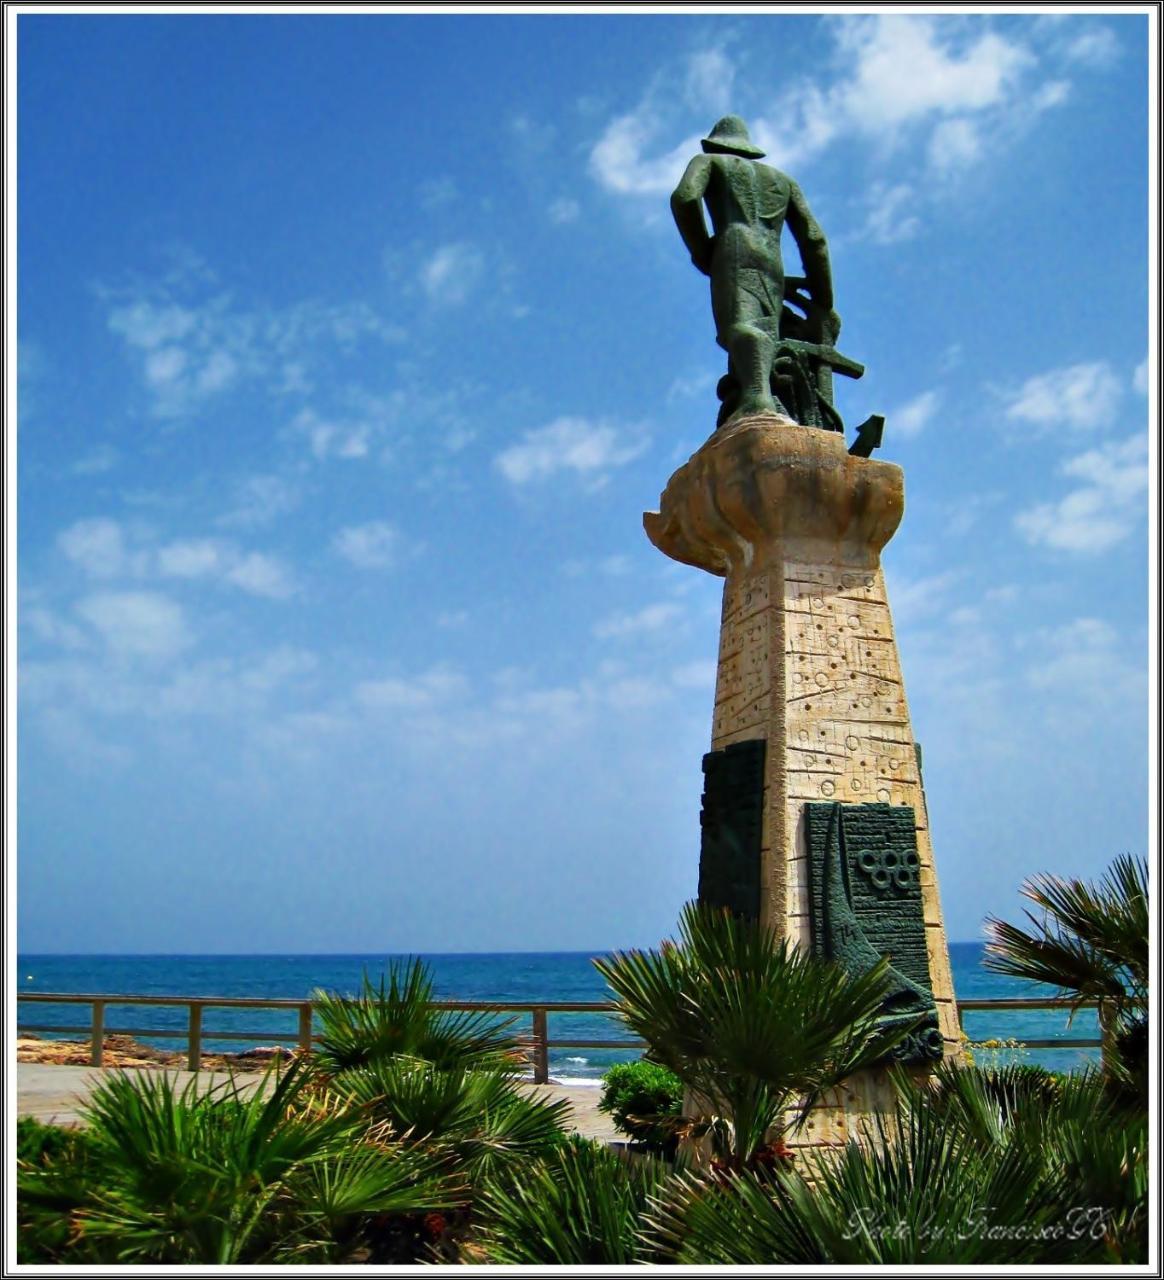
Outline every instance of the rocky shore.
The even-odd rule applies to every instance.
[[[139,1042],[129,1035],[111,1034],[104,1038],[103,1066],[118,1068],[185,1068],[188,1063],[185,1050],[163,1050]],[[91,1049],[88,1041],[49,1040],[33,1036],[21,1036],[16,1043],[17,1061],[47,1065],[90,1066]],[[251,1072],[263,1071],[275,1060],[290,1061],[295,1055],[293,1051],[279,1046],[260,1046],[237,1052],[203,1052],[201,1065],[208,1070]]]

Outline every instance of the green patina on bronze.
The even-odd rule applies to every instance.
[[[724,749],[708,753],[703,759],[704,785],[701,816],[701,843],[698,897],[700,904],[724,908],[745,919],[758,922],[760,911],[760,859],[762,840],[765,740],[757,739],[733,744]]]
[[[893,1055],[902,1062],[924,1062],[939,1059],[943,1051],[929,969],[921,895],[914,809],[884,804],[849,805],[809,802],[805,807],[809,870],[811,936],[814,953],[840,963],[853,975],[869,970],[884,956],[890,957],[889,983],[882,1017],[888,1023],[918,1024]]]
[[[743,119],[731,115],[723,117],[702,142],[702,153],[692,159],[671,198],[672,216],[697,268],[710,278],[712,307],[719,345],[729,354],[728,371],[716,387],[721,404],[717,426],[740,414],[781,412],[802,425],[843,432],[845,427],[833,403],[833,371],[860,378],[865,368],[835,350],[842,322],[833,307],[833,287],[827,241],[797,183],[776,168],[758,163],[764,152],[752,143]],[[786,224],[798,247],[806,274],[802,277],[785,277],[780,238]],[[869,431],[871,419],[860,427],[853,452],[866,457],[880,441],[880,429]],[[704,206],[712,222],[710,235],[704,217]]]

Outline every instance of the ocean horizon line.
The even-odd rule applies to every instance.
[[[607,955],[617,951],[644,950],[642,946],[621,945],[602,948],[555,950],[482,950],[436,951],[409,949],[398,951],[296,951],[284,950],[255,952],[245,951],[177,951],[171,952],[149,951],[19,951],[14,954],[17,959],[107,959],[114,958],[155,959],[277,959],[281,958],[360,959],[382,956],[386,958],[503,957],[517,956],[536,957],[570,957]],[[984,948],[987,940],[950,940],[947,946]]]

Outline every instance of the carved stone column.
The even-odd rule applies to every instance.
[[[853,888],[842,908],[855,911],[874,950],[889,953],[908,983],[928,985],[937,1014],[923,1058],[961,1054],[954,996],[920,773],[879,554],[900,524],[904,508],[903,472],[892,463],[848,455],[841,434],[802,426],[769,414],[737,419],[715,433],[669,480],[657,512],[644,514],[644,527],[655,546],[672,558],[725,578],[717,681],[705,803],[701,893],[745,911],[782,936],[824,952],[830,925],[821,869],[829,857],[850,859]],[[709,857],[708,832],[736,802],[711,796],[714,770],[747,755],[753,766],[762,756],[762,792],[747,831],[755,831],[755,854],[741,855],[739,833],[726,843],[737,863],[719,884]],[[801,1140],[815,1145],[845,1137],[851,1122],[889,1102],[883,1071],[852,1079],[843,1097],[821,1111]],[[851,850],[822,853],[826,820],[839,802]],[[893,842],[903,820],[916,833],[916,856]],[[748,886],[740,858],[755,863],[756,887]],[[913,910],[907,929],[896,926]]]

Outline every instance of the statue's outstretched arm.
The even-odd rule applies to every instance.
[[[708,155],[697,155],[690,162],[670,201],[675,223],[696,267],[705,274],[710,274],[712,242],[707,230],[702,207],[702,200],[707,189],[711,166]]]
[[[813,216],[802,192],[796,182],[792,182],[786,221],[800,252],[805,272],[807,287],[814,303],[825,310],[831,310],[833,306],[833,290],[827,242],[823,232]]]

